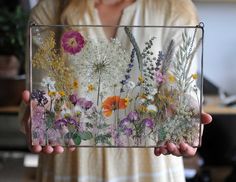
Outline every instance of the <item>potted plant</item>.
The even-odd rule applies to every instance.
[[[26,33],[28,14],[21,6],[16,6],[15,10],[11,10],[4,6],[0,8],[0,36],[0,83],[1,87],[0,92],[0,106],[11,105],[15,105],[19,104],[21,98],[20,94],[25,87],[25,80],[22,78],[24,74],[25,47],[26,39]]]

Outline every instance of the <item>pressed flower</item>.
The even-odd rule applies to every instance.
[[[139,95],[139,98],[142,99],[147,99],[147,96],[143,93]]]
[[[112,96],[107,98],[106,98],[104,102],[102,103],[103,113],[106,117],[107,117],[111,116],[113,111],[119,109],[125,109],[127,107],[125,99],[123,99],[118,96]]]
[[[158,93],[156,92],[158,92],[156,88],[150,88],[149,90],[149,94],[153,96],[156,94]]]
[[[155,72],[155,80],[158,85],[162,84],[164,82],[165,78],[165,77],[159,70]]]
[[[142,113],[147,112],[147,107],[145,105],[141,105],[137,108],[138,110],[138,111]]]
[[[37,105],[42,106],[42,107],[48,103],[48,101],[46,97],[43,95],[47,94],[43,91],[39,90],[33,90],[32,95],[31,93],[31,98],[35,100],[37,100],[38,104],[37,102]]]
[[[48,91],[56,91],[55,86],[55,81],[54,81],[49,77],[45,77],[47,78],[43,78],[41,84],[41,86],[46,87],[48,89],[50,90]]]
[[[48,94],[50,97],[56,96],[56,92],[54,91],[49,91]]]
[[[127,118],[123,118],[125,119],[122,119],[120,123],[121,127],[125,127],[129,125],[130,124],[130,120]]]
[[[125,104],[127,107],[130,101],[128,97],[124,98],[125,100]]]
[[[73,83],[73,88],[76,89],[79,87],[78,81],[76,79]]]
[[[198,78],[198,74],[192,74],[192,78],[195,80],[199,79]]]
[[[155,112],[157,111],[157,107],[154,105],[148,105],[147,108],[148,111]]]
[[[129,89],[133,89],[135,87],[135,83],[132,81],[128,81],[126,85],[127,88]]]
[[[61,44],[65,52],[75,55],[77,53],[79,53],[84,46],[85,45],[85,41],[83,37],[79,32],[71,30],[66,32],[62,35]]]
[[[88,92],[90,92],[94,91],[95,88],[94,88],[93,84],[89,84],[87,88]]]
[[[176,81],[176,79],[174,75],[170,74],[168,74],[168,79],[171,84],[174,84]]]
[[[123,48],[119,40],[117,39],[113,39],[110,41],[99,40],[95,41],[91,39],[88,39],[85,46],[78,56],[73,58],[77,71],[78,77],[83,77],[86,75],[90,79],[81,79],[80,84],[84,90],[81,91],[86,92],[88,91],[88,85],[91,84],[99,91],[111,91],[111,88],[114,88],[114,84],[120,83],[120,82],[125,74],[126,66],[129,62],[129,55]],[[102,93],[98,93],[98,97],[99,95]]]
[[[132,121],[136,121],[139,120],[139,114],[135,111],[131,112],[128,114],[128,119]]]
[[[91,101],[89,101],[84,98],[78,98],[77,101],[77,105],[78,105],[83,109],[87,110],[91,108],[93,104],[93,102]]]
[[[77,95],[73,94],[69,96],[69,99],[73,105],[76,105],[77,101]]]
[[[152,95],[148,95],[147,98],[148,100],[153,101],[154,101],[154,96]]]
[[[154,120],[151,118],[145,118],[143,121],[144,125],[147,127],[152,129],[154,126]]]
[[[60,91],[58,92],[61,97],[64,97],[65,96],[65,92],[64,91]]]
[[[125,127],[124,132],[126,136],[131,136],[133,132],[134,131],[130,128],[126,128]]]
[[[59,119],[54,122],[55,127],[59,129],[63,126],[66,126],[67,124],[67,120],[63,118],[64,119]]]
[[[142,83],[144,82],[144,78],[140,75],[138,78],[139,82]]]

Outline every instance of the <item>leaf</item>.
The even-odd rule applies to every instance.
[[[81,143],[81,138],[79,134],[75,133],[74,135],[73,133],[73,141],[74,141],[76,145],[80,145]]]
[[[92,133],[88,131],[84,131],[84,132],[79,133],[80,138],[83,140],[89,140],[93,138],[93,134]]]

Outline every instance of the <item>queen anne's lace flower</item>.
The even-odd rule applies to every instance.
[[[82,88],[87,88],[87,86],[92,84],[95,90],[97,90],[99,86],[101,92],[105,91],[109,91],[109,89],[113,89],[115,85],[119,83],[123,76],[125,72],[130,59],[130,55],[123,49],[120,42],[116,39],[112,39],[111,41],[107,42],[101,40],[96,42],[93,40],[87,40],[85,46],[82,50],[78,56],[73,58],[75,64]]]

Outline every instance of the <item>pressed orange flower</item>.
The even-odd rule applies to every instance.
[[[123,99],[118,96],[113,96],[106,98],[106,100],[102,103],[103,113],[106,117],[107,117],[111,116],[113,111],[119,109],[125,109],[127,107],[126,102],[127,102],[126,99]]]
[[[192,74],[192,78],[195,80],[199,79],[198,78],[198,74]]]

